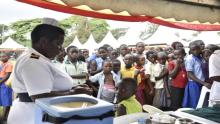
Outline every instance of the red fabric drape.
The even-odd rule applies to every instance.
[[[152,17],[148,16],[125,16],[112,14],[108,14],[100,13],[95,11],[91,11],[83,10],[66,6],[58,4],[45,1],[41,0],[16,0],[18,1],[30,4],[44,8],[53,10],[66,13],[72,14],[85,16],[90,17],[106,19],[122,21],[138,22],[143,21],[147,21],[161,25],[162,25],[174,28],[185,29],[189,30],[206,31],[219,31],[220,29],[220,25],[214,24],[197,24],[187,23],[175,22],[167,21]]]

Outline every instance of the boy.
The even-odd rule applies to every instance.
[[[121,116],[123,115],[135,113],[142,112],[142,107],[140,103],[136,100],[134,94],[135,96],[135,91],[137,87],[137,84],[135,80],[131,78],[125,78],[123,79],[122,80],[120,84],[119,82],[118,90],[117,99],[118,105],[117,112],[117,116]]]
[[[129,53],[129,49],[127,45],[126,44],[122,44],[119,49],[120,51],[120,55],[117,59],[121,62],[122,69],[125,65],[124,64],[124,60],[123,62],[125,55]]]
[[[63,67],[62,67],[64,71],[68,73],[72,78],[74,83],[80,84],[84,84],[86,80],[86,74],[88,73],[87,68],[87,64],[85,62],[81,61],[78,60],[79,52],[78,48],[75,46],[69,46],[67,49],[67,53],[68,57],[66,61],[64,61]]]
[[[134,71],[135,69],[133,65],[134,61],[134,58],[132,54],[127,54],[126,56],[125,54],[124,61],[125,67],[122,67],[121,72],[122,78],[129,78],[127,77],[131,78],[134,78]]]
[[[196,108],[200,95],[202,85],[203,85],[209,88],[210,86],[210,84],[206,82],[205,83],[205,78],[202,69],[202,59],[201,55],[202,51],[201,41],[200,40],[196,40],[196,41],[191,42],[189,46],[190,46],[190,51],[191,55],[187,56],[186,61],[185,59],[185,64],[188,78],[188,82],[185,88],[184,97],[182,105],[184,107]]]
[[[176,60],[170,61],[168,64],[169,76],[172,78],[171,83],[171,106],[172,110],[177,110],[177,109],[182,107],[182,103],[184,94],[184,90],[187,82],[187,74],[184,63],[185,52],[184,49],[176,49],[178,50],[174,50],[174,53]]]

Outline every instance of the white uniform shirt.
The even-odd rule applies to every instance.
[[[63,91],[71,89],[73,86],[72,78],[66,73],[62,71],[58,68],[47,58],[39,53],[35,50],[31,48],[29,48],[18,58],[14,69],[14,72],[12,84],[13,91],[16,93],[24,93],[28,92],[29,96],[34,95],[46,93],[50,93],[52,91]],[[8,120],[8,124],[34,124],[35,114],[35,106],[34,102],[27,103],[23,102],[20,102],[17,98],[13,103],[12,107],[9,114]]]
[[[71,76],[72,75],[76,75],[88,73],[87,66],[87,64],[86,63],[81,61],[77,61],[75,64],[68,60],[66,60],[62,66],[62,69],[66,72]],[[86,78],[82,79],[73,79],[73,82],[77,84],[84,84],[86,82]]]
[[[209,62],[209,77],[220,76],[220,58],[219,60],[220,56],[220,50],[216,50],[210,57]],[[220,94],[219,96],[220,90],[220,82],[214,81],[212,86],[211,89],[210,96],[210,100],[219,99],[220,99]]]

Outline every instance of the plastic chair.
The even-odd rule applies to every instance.
[[[149,105],[143,105],[143,110],[148,113],[151,114],[159,113],[161,114],[165,113],[163,111],[153,106]]]
[[[205,99],[207,94],[210,93],[210,89],[206,88],[208,87],[203,86],[201,91],[199,100],[196,108],[202,108],[206,99]]]

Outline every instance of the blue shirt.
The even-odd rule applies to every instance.
[[[191,54],[192,55],[188,55],[185,60],[185,65],[186,71],[190,71],[199,79],[203,81],[205,80],[205,79],[202,68],[202,58],[197,56],[195,56]],[[192,80],[188,78],[188,80],[192,81]]]
[[[97,70],[101,70],[102,68],[102,64],[104,60],[100,57],[98,58],[95,59],[95,60],[97,64]]]

